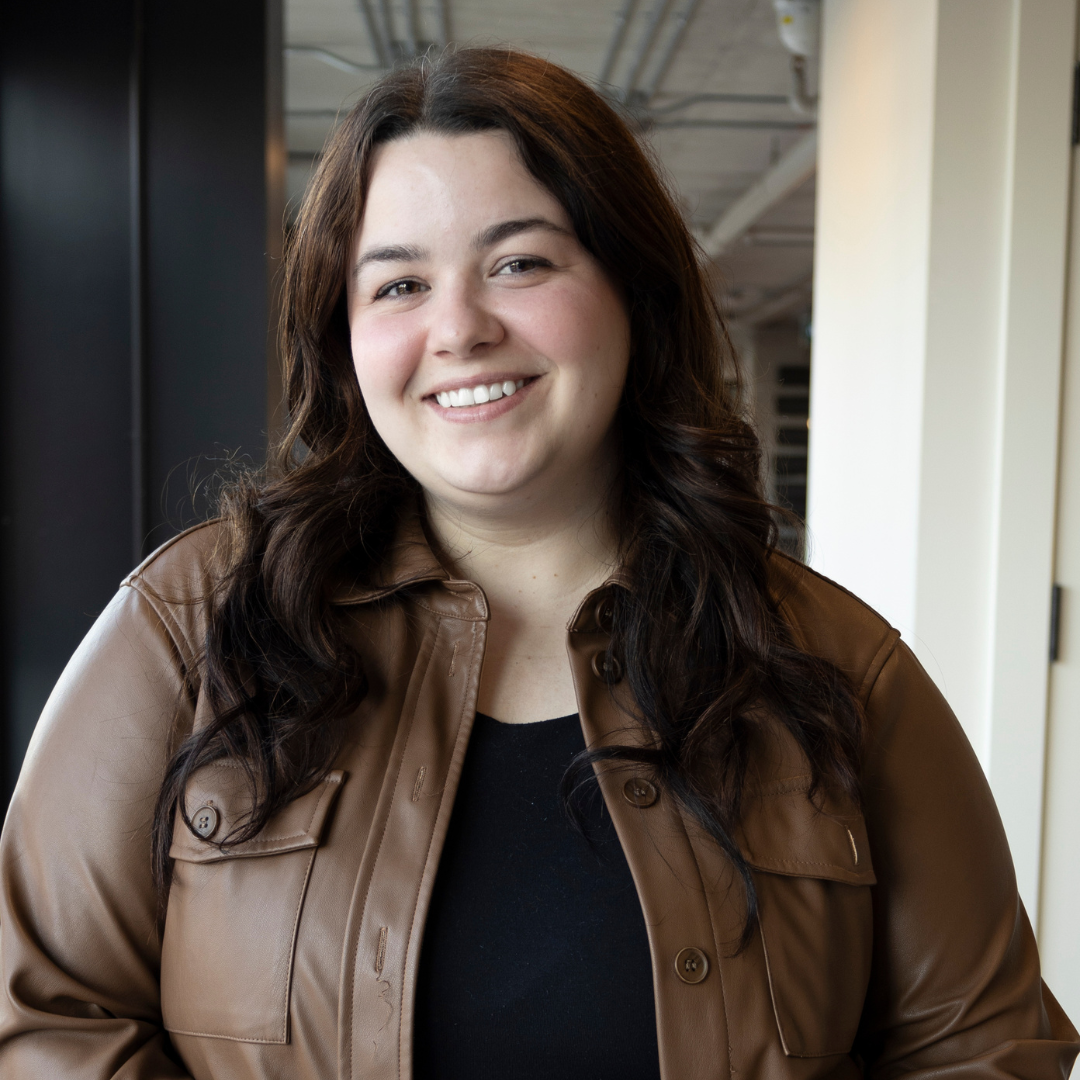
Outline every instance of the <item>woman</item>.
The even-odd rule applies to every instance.
[[[290,427],[271,479],[251,479],[227,492],[220,521],[188,532],[155,554],[127,580],[65,672],[40,723],[7,821],[2,850],[0,1070],[5,1077],[665,1077],[888,1075],[1066,1077],[1078,1037],[1044,985],[992,798],[958,724],[893,629],[845,592],[775,552],[771,511],[760,495],[758,442],[739,416],[735,366],[692,239],[653,169],[613,110],[570,73],[520,52],[463,49],[391,74],[336,132],[302,211],[287,270],[285,336]]]

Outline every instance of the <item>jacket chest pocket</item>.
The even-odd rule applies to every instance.
[[[778,783],[751,802],[743,821],[743,852],[753,869],[759,904],[759,919],[773,1009],[784,1054],[793,1057],[825,1057],[850,1053],[858,1029],[870,976],[873,945],[873,913],[871,887],[875,882],[864,821],[857,812],[822,813],[807,799],[808,776]]]
[[[185,801],[197,836],[177,816],[170,856],[174,862],[162,947],[161,994],[164,1027],[173,1033],[263,1043],[288,1042],[289,998],[295,945],[309,876],[328,818],[345,776],[340,770],[330,773],[316,788],[287,805],[252,840],[220,849],[219,843],[237,823],[247,804],[240,771],[228,765],[212,765],[198,771],[189,784]]]

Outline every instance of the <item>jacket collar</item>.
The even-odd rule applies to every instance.
[[[415,506],[402,516],[395,537],[383,566],[372,583],[341,583],[331,592],[330,603],[341,606],[357,606],[388,598],[406,587],[436,581],[453,593],[481,592],[474,583],[454,578],[439,562],[426,533],[419,508]],[[629,588],[629,575],[621,566],[600,586],[585,597],[568,628],[575,630],[592,629],[588,613],[593,612],[602,593],[614,586]],[[486,618],[486,598],[482,604]]]
[[[330,603],[337,605],[360,605],[389,597],[407,586],[432,581],[452,582],[451,575],[438,561],[427,538],[418,508],[412,508],[399,522],[397,533],[382,567],[372,583],[342,583],[331,592]]]

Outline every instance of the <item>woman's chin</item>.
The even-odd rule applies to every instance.
[[[503,499],[511,501],[525,493],[541,479],[528,470],[520,469],[495,470],[487,468],[474,470],[461,470],[451,475],[441,475],[428,481],[421,477],[421,484],[430,494],[442,501],[465,504],[478,508]]]

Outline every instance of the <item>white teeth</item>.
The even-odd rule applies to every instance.
[[[524,386],[525,379],[507,380],[500,383],[440,392],[435,395],[438,404],[444,408],[459,408],[498,400],[505,396],[511,396]]]

